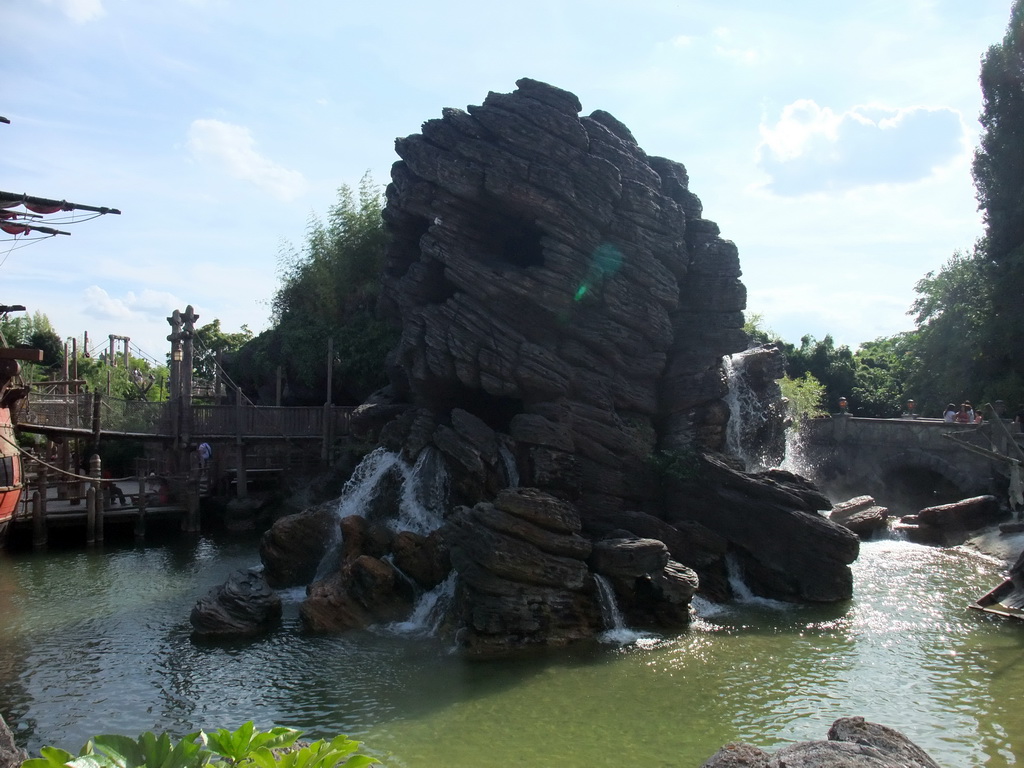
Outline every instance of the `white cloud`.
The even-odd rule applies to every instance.
[[[714,30],[713,37],[720,42],[713,47],[716,55],[735,61],[742,64],[751,65],[756,63],[762,58],[756,49],[740,47],[734,43],[734,36],[731,30],[721,27]]]
[[[64,14],[77,23],[83,23],[100,18],[106,13],[101,0],[36,0],[46,5],[57,5]]]
[[[964,154],[967,141],[965,127],[959,112],[950,108],[913,107],[897,109],[873,105],[858,105],[840,114],[805,98],[787,105],[773,125],[762,123],[760,130],[762,141],[757,150],[759,166],[771,177],[767,187],[778,194],[795,195],[824,191],[835,191],[876,184],[913,182],[929,177],[936,169],[947,165]]]
[[[139,294],[129,291],[121,298],[112,297],[107,291],[95,284],[82,291],[85,302],[85,314],[90,317],[103,320],[121,320],[138,318],[139,313],[150,315],[154,313],[169,313],[175,308],[184,309],[184,303],[177,297],[167,292],[150,290],[143,290]]]
[[[225,170],[234,178],[252,183],[282,200],[291,200],[303,194],[307,187],[307,182],[300,172],[284,168],[256,151],[256,143],[248,128],[212,119],[197,119],[190,125],[186,147],[197,160],[209,160]]]

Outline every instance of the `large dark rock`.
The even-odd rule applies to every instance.
[[[282,603],[280,598],[269,586],[260,568],[234,571],[222,586],[214,589],[206,596],[197,601],[190,615],[190,621],[196,634],[210,636],[240,636],[260,634],[277,626],[282,615]]]
[[[329,549],[338,538],[338,519],[336,513],[337,501],[330,501],[310,508],[303,512],[280,518],[263,534],[260,544],[260,557],[264,567],[264,574],[268,583],[275,588],[308,585],[316,576],[318,567]]]
[[[712,387],[695,399],[676,396],[692,378],[710,374],[721,380],[720,359],[745,347],[742,312],[746,301],[735,246],[720,238],[714,222],[705,221],[683,165],[647,155],[622,123],[603,111],[580,118],[578,99],[570,92],[524,78],[512,94],[489,93],[481,106],[443,110],[440,118],[424,122],[421,133],[398,140],[384,217],[391,235],[381,299],[381,310],[403,327],[402,341],[391,357],[392,387],[409,401],[440,414],[464,412],[511,436],[535,460],[524,463],[521,484],[574,498],[585,516],[591,508],[621,508],[652,499],[656,484],[636,482],[658,442],[656,423],[670,424],[667,442],[692,444],[702,412],[717,405],[725,390]],[[434,438],[469,477],[481,471],[471,452],[457,449],[446,436]],[[491,444],[483,432],[453,418],[451,427],[485,454]],[[557,450],[591,462],[583,467],[557,458]],[[589,500],[579,495],[581,487],[603,485]],[[719,448],[724,433],[706,435]]]
[[[1007,513],[995,496],[985,495],[963,499],[953,503],[924,508],[915,515],[906,515],[900,518],[897,529],[903,532],[909,540],[919,543],[952,546],[964,543],[968,538],[971,531],[993,524],[1004,518]]]
[[[452,563],[459,576],[460,592],[461,644],[476,655],[497,655],[525,647],[559,646],[595,635],[602,628],[600,609],[592,577],[585,562],[591,551],[591,543],[576,533],[580,526],[578,515],[573,506],[534,489],[516,488],[500,493],[493,504],[482,502],[473,508],[461,507],[447,523],[445,538],[450,542]]]
[[[735,470],[717,457],[706,455],[700,458],[698,480],[681,483],[670,492],[670,519],[696,521],[722,536],[734,545],[743,557],[748,586],[756,593],[782,600],[825,602],[847,599],[852,596],[852,573],[849,566],[859,554],[859,540],[855,534],[819,515],[817,511],[832,506],[808,481],[788,473],[776,471],[751,475]]]
[[[303,614],[311,628],[357,627],[378,619],[366,597],[372,593],[387,604],[400,603],[379,563],[394,563],[422,588],[445,574],[444,546],[456,573],[461,645],[481,653],[573,642],[603,629],[593,568],[605,571],[629,619],[664,627],[685,625],[694,589],[726,596],[725,553],[738,551],[765,591],[791,599],[838,600],[849,596],[856,537],[816,515],[830,505],[813,486],[788,473],[764,473],[755,479],[731,469],[705,471],[693,488],[679,488],[659,470],[664,458],[722,451],[730,419],[723,357],[746,349],[743,312],[746,301],[737,248],[706,218],[683,165],[644,153],[627,126],[600,109],[582,118],[577,96],[542,82],[522,78],[513,93],[489,93],[481,105],[443,110],[417,134],[398,139],[383,217],[389,234],[379,302],[380,313],[402,329],[386,364],[390,385],[353,415],[354,428],[408,463],[390,468],[359,514],[366,522],[346,521],[331,573],[312,586]],[[409,536],[396,527],[410,465],[433,457],[448,494],[442,503],[429,491],[444,547],[428,552],[425,525]],[[782,369],[778,349],[750,352],[745,379],[774,401],[757,409],[781,413],[775,379]],[[773,419],[769,433],[755,435],[777,454],[780,419]],[[356,590],[357,563],[369,588]]]
[[[953,503],[924,508],[919,511],[917,516],[920,522],[945,529],[964,530],[973,530],[996,522],[1006,516],[996,496],[984,495],[960,500]]]
[[[725,746],[702,764],[702,768],[940,768],[920,747],[901,733],[889,727],[869,722],[860,717],[836,719],[828,733],[828,740],[800,742],[784,747],[772,755],[750,745],[733,743]]]

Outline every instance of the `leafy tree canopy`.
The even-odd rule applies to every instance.
[[[382,219],[383,197],[380,188],[365,174],[356,193],[343,185],[325,220],[311,217],[302,248],[286,247],[280,254],[281,284],[272,301],[272,327],[245,345],[236,357],[232,373],[248,390],[270,394],[279,367],[285,379],[285,398],[292,403],[323,403],[326,391],[328,342],[332,342],[332,400],[336,403],[357,403],[386,383],[384,357],[397,341],[398,332],[374,316],[387,241]]]

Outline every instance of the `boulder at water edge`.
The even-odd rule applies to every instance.
[[[866,495],[853,498],[833,506],[829,514],[829,519],[850,530],[863,539],[871,537],[875,532],[885,530],[888,524],[889,512],[888,508],[877,505],[873,497]]]
[[[336,513],[337,501],[330,501],[310,508],[302,512],[280,518],[263,534],[260,544],[260,556],[267,582],[275,588],[282,588],[307,585],[313,580],[321,563],[331,544],[339,538],[339,521]]]
[[[781,749],[772,755],[748,744],[728,744],[702,764],[702,768],[940,768],[920,747],[901,733],[886,726],[865,721],[862,717],[836,719],[828,733],[828,741],[798,742]]]
[[[277,626],[282,615],[282,603],[280,597],[268,586],[261,569],[235,570],[221,587],[216,588],[197,602],[190,615],[190,621],[196,634],[210,636],[231,636],[260,634]]]
[[[13,735],[6,723],[2,715],[0,715],[0,768],[18,768],[24,760],[28,758],[27,753],[15,744]]]

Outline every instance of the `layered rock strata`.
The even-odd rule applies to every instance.
[[[730,595],[726,557],[738,558],[757,592],[794,600],[839,600],[849,597],[857,537],[817,514],[829,504],[809,483],[787,473],[747,475],[716,455],[724,448],[729,412],[723,357],[746,348],[742,313],[745,301],[736,247],[705,217],[682,164],[645,154],[624,124],[602,110],[583,117],[576,95],[526,78],[509,94],[490,93],[481,105],[443,111],[417,134],[399,139],[384,216],[390,235],[379,308],[402,329],[401,340],[388,359],[389,385],[353,413],[353,428],[411,466],[437,459],[436,474],[448,478],[435,551],[402,526],[397,473],[363,501],[359,519],[341,520],[341,544],[326,546],[319,566],[267,566],[275,581],[287,582],[316,570],[301,615],[315,629],[341,629],[389,619],[410,608],[414,595],[454,569],[457,579],[455,618],[462,646],[482,654],[541,645],[561,645],[595,635],[607,626],[601,603],[605,581],[630,624],[673,629],[686,625],[695,589],[721,600]],[[782,362],[777,349],[750,354],[748,377],[766,395],[759,413],[781,415],[774,378]],[[315,515],[288,524],[310,536],[331,526]],[[778,419],[753,437],[779,445]],[[267,536],[265,558],[290,550],[273,535]],[[434,555],[450,551],[450,566]]]
[[[659,448],[721,447],[724,427],[722,356],[745,348],[742,311],[746,303],[736,247],[706,218],[682,164],[645,154],[627,128],[605,111],[580,117],[581,103],[572,93],[524,78],[512,94],[490,93],[481,106],[443,110],[441,118],[424,122],[421,133],[398,140],[384,218],[392,235],[383,285],[382,310],[402,325],[402,339],[390,362],[395,391],[415,404],[446,415],[454,406],[470,411],[516,440],[523,483],[578,501],[583,513],[642,508],[656,501],[658,485],[645,460]]]

